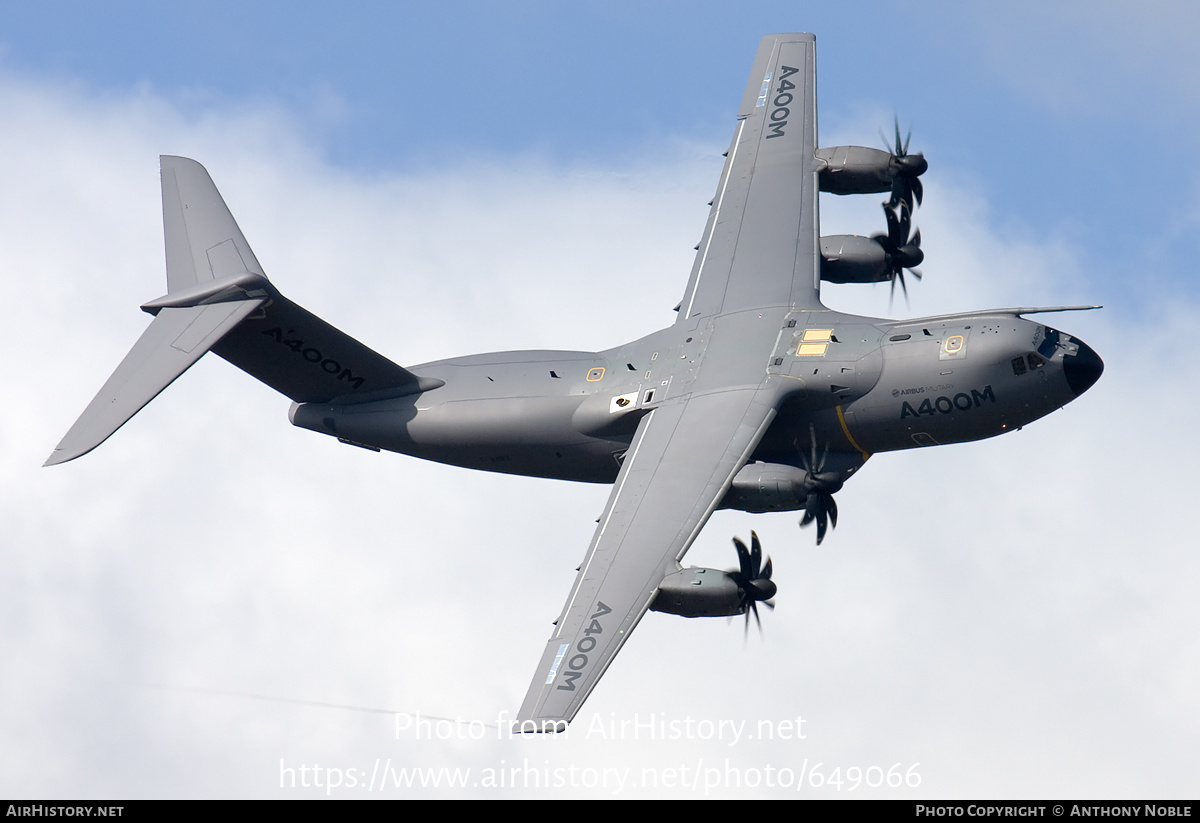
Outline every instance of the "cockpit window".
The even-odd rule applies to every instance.
[[[1060,333],[1056,330],[1049,327],[1044,327],[1044,339],[1038,347],[1037,352],[1045,358],[1051,358],[1059,345]]]

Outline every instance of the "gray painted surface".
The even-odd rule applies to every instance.
[[[602,352],[544,351],[476,355],[402,368],[287,299],[270,283],[205,169],[192,159],[162,157],[168,295],[144,305],[156,318],[46,463],[68,462],[100,444],[209,349],[289,397],[291,423],[358,445],[486,471],[615,484],[579,573],[542,655],[518,720],[537,730],[570,722],[682,558],[714,510],[723,507],[751,511],[803,510],[821,537],[837,517],[833,494],[873,453],[987,438],[1020,427],[1070,402],[1098,380],[1104,364],[1083,342],[1022,316],[1042,310],[1019,307],[903,321],[853,316],[827,310],[819,299],[822,265],[817,193],[891,192],[911,215],[914,186],[894,186],[895,154],[852,147],[817,148],[814,36],[795,34],[764,37],[755,58],[727,159],[675,324],[622,346]],[[678,585],[671,608],[680,615],[705,611]],[[711,570],[724,590],[731,580]]]

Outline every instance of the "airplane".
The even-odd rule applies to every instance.
[[[821,283],[891,283],[893,290],[922,258],[919,232],[909,237],[927,162],[896,135],[892,150],[818,146],[813,34],[776,34],[761,40],[693,267],[671,325],[608,351],[522,351],[482,354],[402,367],[284,297],[267,277],[205,168],[192,159],[160,157],[168,293],[141,306],[154,320],[46,461],[46,466],[73,460],[98,446],[209,350],[290,398],[289,422],[355,446],[493,472],[613,485],[607,503],[513,727],[518,732],[564,731],[648,610],[699,617],[758,614],[758,603],[770,606],[777,590],[756,535],[748,548],[735,538],[739,568],[729,571],[681,566],[680,562],[714,511],[723,507],[748,512],[803,511],[802,525],[815,524],[818,545],[838,520],[834,494],[875,453],[984,439],[1015,430],[1071,402],[1100,379],[1104,362],[1087,344],[1028,316],[1098,307],[1005,308],[903,320],[853,316],[829,309],[821,302]],[[883,205],[888,232],[872,236],[819,236],[819,191],[841,194],[891,193]]]

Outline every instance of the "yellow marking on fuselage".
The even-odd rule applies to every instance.
[[[843,412],[842,406],[836,406],[837,416],[843,432],[850,444],[862,454],[864,461],[870,458],[870,454],[859,445],[852,436],[848,428]]]

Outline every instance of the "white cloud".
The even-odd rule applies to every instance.
[[[1106,376],[1077,404],[1017,434],[978,444],[879,457],[839,495],[843,522],[819,551],[791,516],[716,515],[688,560],[717,567],[732,563],[729,537],[756,528],[775,560],[781,593],[760,639],[733,624],[649,615],[591,698],[568,740],[397,741],[390,717],[199,693],[206,689],[492,720],[516,709],[603,504],[607,489],[477,473],[344,447],[286,424],[287,402],[215,358],[206,358],[95,453],[58,469],[36,468],[146,324],[135,306],[162,291],[156,153],[190,153],[207,164],[270,276],[290,296],[403,364],[493,348],[604,348],[666,324],[683,287],[720,160],[662,161],[629,171],[472,162],[407,178],[365,179],[322,165],[295,135],[286,114],[214,111],[192,123],[152,96],[104,100],[9,79],[0,85],[6,157],[0,260],[9,369],[5,392],[0,599],[8,675],[0,683],[0,789],[10,796],[290,796],[324,793],[278,788],[284,768],[467,767],[576,768],[553,776],[581,780],[610,769],[719,768],[719,779],[765,779],[768,769],[917,766],[922,786],[899,796],[1176,796],[1192,786],[1184,771],[1199,722],[1189,686],[1196,678],[1196,608],[1189,589],[1197,565],[1185,542],[1196,441],[1187,425],[1197,374],[1183,343],[1195,307],[1178,302],[1150,325],[1120,312],[1054,317],[1106,357]],[[913,313],[1088,299],[1072,250],[1005,227],[969,185],[948,180],[929,194],[919,217],[929,261],[913,296]],[[802,741],[634,740],[630,727],[605,741],[592,723],[635,718],[768,721],[777,731],[797,715],[807,718]],[[688,788],[625,788],[624,795],[693,796]],[[860,796],[846,787],[802,790],[798,796]],[[731,796],[774,794],[761,785],[715,790]],[[604,795],[604,787],[562,787],[551,795]],[[545,796],[548,792],[508,788],[471,794]]]

